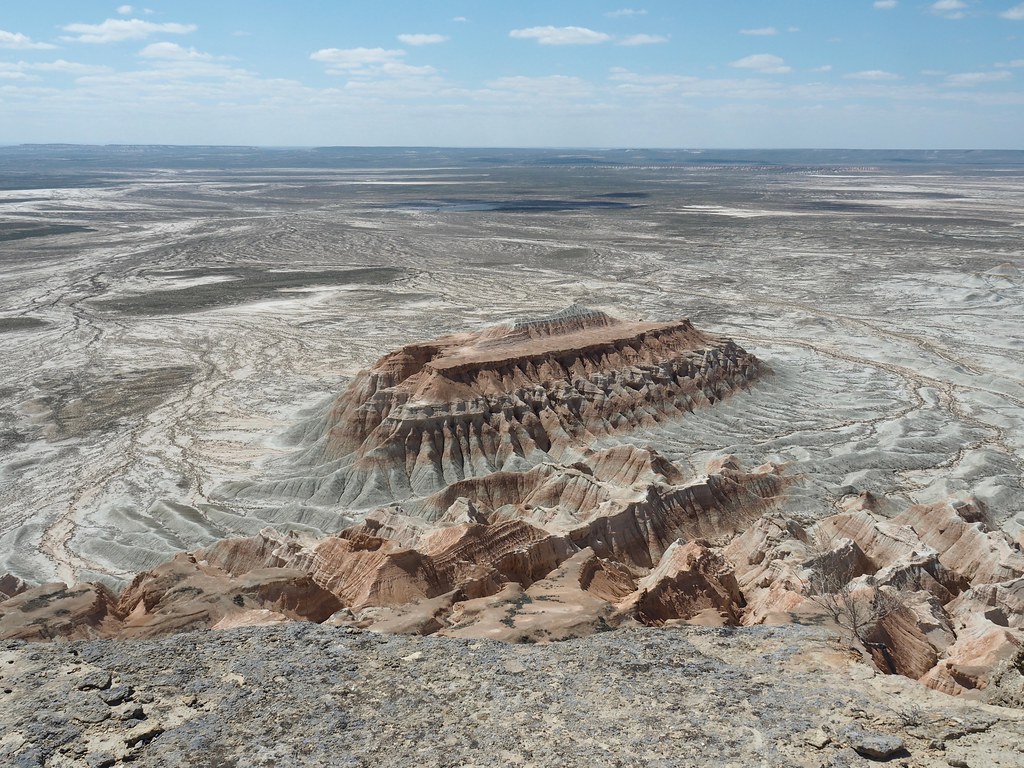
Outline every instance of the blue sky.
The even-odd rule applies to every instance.
[[[1024,148],[1024,1],[1011,0],[660,0],[629,5],[584,0],[290,0],[179,0],[127,5],[82,0],[7,0],[0,9],[0,143],[36,142],[315,145],[975,148]]]

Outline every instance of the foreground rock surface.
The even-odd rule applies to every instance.
[[[875,764],[863,754],[894,757],[896,766],[1020,766],[1024,760],[1022,713],[949,698],[898,677],[873,676],[828,630],[798,626],[718,629],[696,627],[628,630],[550,645],[513,645],[480,640],[392,636],[299,623],[278,626],[180,634],[158,640],[37,645],[8,641],[0,645],[0,764],[23,767],[120,765],[159,766],[517,766],[866,766]]]

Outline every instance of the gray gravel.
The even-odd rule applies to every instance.
[[[854,750],[869,744],[892,747],[893,765],[949,765],[952,758],[977,766],[1024,766],[1024,754],[1016,750],[1024,735],[1017,711],[974,706],[931,692],[906,679],[878,677],[824,630],[797,626],[735,630],[695,628],[625,630],[552,645],[510,645],[486,641],[391,636],[293,622],[282,626],[184,634],[151,641],[99,641],[53,644],[0,643],[0,766],[196,766],[200,768],[239,768],[251,766],[744,766],[873,765]],[[958,737],[942,742],[952,726]]]

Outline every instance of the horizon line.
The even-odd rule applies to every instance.
[[[205,148],[283,150],[342,149],[489,150],[572,151],[606,152],[617,151],[682,151],[695,152],[718,151],[791,151],[824,152],[828,151],[873,152],[1024,152],[1024,148],[998,147],[912,147],[906,146],[868,147],[752,146],[626,146],[540,145],[504,145],[356,144],[228,144],[204,143],[127,142],[0,142],[0,148],[37,147],[81,147],[104,148],[134,147],[149,148]]]

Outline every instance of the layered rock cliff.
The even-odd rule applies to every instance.
[[[699,331],[687,320],[666,323],[621,321],[601,312],[574,305],[550,317],[502,324],[479,332],[453,335],[404,347],[381,358],[368,370],[361,372],[308,430],[311,441],[296,457],[297,471],[263,488],[224,488],[225,495],[261,493],[359,509],[393,501],[429,495],[460,481],[502,471],[523,471],[543,462],[570,463],[580,458],[596,438],[652,425],[713,403],[755,380],[766,367],[732,341]]]

